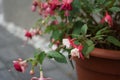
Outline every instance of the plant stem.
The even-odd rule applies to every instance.
[[[42,66],[40,66],[40,78],[43,78],[43,73]]]

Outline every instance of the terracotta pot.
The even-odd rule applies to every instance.
[[[90,59],[80,60],[82,59],[74,58],[74,59],[76,63],[76,70],[78,74],[78,80],[120,80],[120,51],[116,51],[108,50],[103,49],[95,48],[93,52],[90,53],[91,57],[90,55]]]

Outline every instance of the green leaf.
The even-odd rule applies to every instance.
[[[54,28],[54,26],[47,26],[47,27],[44,32],[46,33],[50,33]]]
[[[108,29],[108,27],[105,27],[97,31],[96,36],[99,35],[101,35],[107,32],[108,32],[110,31],[106,29]]]
[[[113,44],[119,47],[120,47],[120,41],[116,39],[116,38],[112,36],[108,36],[107,38],[107,42],[108,41]]]
[[[79,9],[80,5],[80,0],[74,0],[73,3],[73,5],[77,6]]]
[[[52,32],[52,38],[55,38],[53,39],[58,40],[61,34],[59,30],[56,30]]]
[[[58,62],[63,63],[67,63],[66,57],[64,56],[60,53],[56,51],[49,51],[51,52],[47,52],[49,53],[47,54],[49,58],[53,58]]]
[[[45,52],[42,52],[37,55],[36,54],[36,59],[41,65],[43,63],[44,59],[46,56]]]
[[[89,40],[86,40],[84,44],[82,45],[84,46],[83,51],[82,51],[85,57],[89,58],[89,55],[92,50],[93,52],[94,46],[94,45],[93,41]]]
[[[94,0],[99,4],[104,4],[106,0]]]
[[[81,21],[78,21],[73,25],[74,29],[72,33],[73,34],[75,34],[73,35],[71,36],[75,38],[77,36],[74,36],[74,35],[79,35],[80,33],[81,28],[83,24]]]
[[[37,66],[37,62],[38,61],[35,60],[31,61],[32,66]]]
[[[120,11],[120,7],[113,7],[109,9],[109,10],[113,12],[117,12]]]
[[[97,8],[96,8],[92,10],[92,13],[98,13],[103,9]]]
[[[88,28],[86,24],[84,24],[81,28],[80,32],[84,35],[86,35],[87,31]]]
[[[34,58],[30,58],[29,61],[32,65],[33,66],[37,66],[37,62]]]

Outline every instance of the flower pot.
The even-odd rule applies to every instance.
[[[78,80],[120,80],[120,51],[115,51],[102,49],[96,48],[95,47],[94,52],[93,50],[90,54],[90,59],[80,60],[82,59],[74,58],[76,65],[76,69],[78,76]]]

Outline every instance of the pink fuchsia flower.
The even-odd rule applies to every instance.
[[[77,56],[77,57],[82,59],[83,61],[84,59],[84,57],[82,53],[83,47],[82,45],[77,45],[79,46],[75,46],[77,47],[71,50],[71,56],[73,57]]]
[[[34,75],[35,73],[33,69],[32,70],[31,69],[29,73],[31,74],[29,75]]]
[[[77,46],[74,42],[75,39],[68,38],[71,46],[74,48],[77,48]]]
[[[40,8],[45,10],[45,9],[49,7],[49,4],[46,2],[42,2]]]
[[[54,15],[54,11],[49,7],[47,9],[46,7],[45,13],[50,15]]]
[[[33,0],[33,3],[31,3],[35,6],[38,6],[38,4],[37,0]]]
[[[72,10],[72,5],[70,4],[74,1],[72,0],[62,0],[62,3],[61,10]]]
[[[47,9],[43,9],[39,10],[39,14],[45,17],[47,17],[49,14],[50,16],[54,15],[54,11],[49,7],[45,8]]]
[[[20,72],[25,72],[25,71],[27,67],[27,61],[25,59],[24,61],[20,58],[17,60],[13,61],[13,65],[16,70]]]
[[[33,36],[31,32],[27,31],[25,33],[25,37],[29,39],[32,39]]]
[[[34,0],[32,6],[32,10],[33,12],[37,10],[36,9],[38,5],[37,1],[35,0]]]
[[[31,9],[34,13],[36,11],[36,7],[33,5],[32,5]]]
[[[83,47],[81,44],[79,45],[77,45],[77,49],[79,50],[80,57],[83,61],[84,59],[84,57],[82,53]]]
[[[77,48],[77,46],[78,45],[74,44],[74,40],[76,39],[66,38],[65,39],[64,38],[62,42],[65,47],[66,45],[66,48],[71,48],[69,47]]]
[[[44,2],[39,5],[41,5],[39,10],[39,14],[45,17],[47,17],[48,15],[52,16],[50,15],[54,15],[54,11],[51,7],[49,3],[45,2]]]
[[[31,80],[53,80],[50,78],[44,78],[43,75],[43,71],[40,71],[40,78],[34,77],[31,78]]]
[[[102,23],[103,23],[107,22],[110,27],[113,26],[113,22],[112,18],[108,13],[107,11],[105,15],[102,19],[101,22]]]
[[[60,9],[63,10],[65,10],[64,16],[69,16],[69,11],[72,10],[72,5],[70,4],[74,1],[72,0],[62,0],[62,4]]]
[[[25,37],[29,38],[27,39],[32,39],[33,36],[41,34],[41,30],[39,28],[35,29],[31,28],[30,30],[25,30]]]
[[[32,77],[32,79],[30,80],[53,80],[50,78],[42,78]]]
[[[51,23],[54,25],[56,25],[60,23],[56,20],[55,20]]]
[[[75,48],[73,49],[72,49],[70,54],[71,54],[72,57],[76,57],[76,55],[79,59],[80,58],[79,51],[79,49]]]
[[[49,1],[50,7],[53,11],[54,10],[61,4],[59,1],[60,0],[51,0]]]

